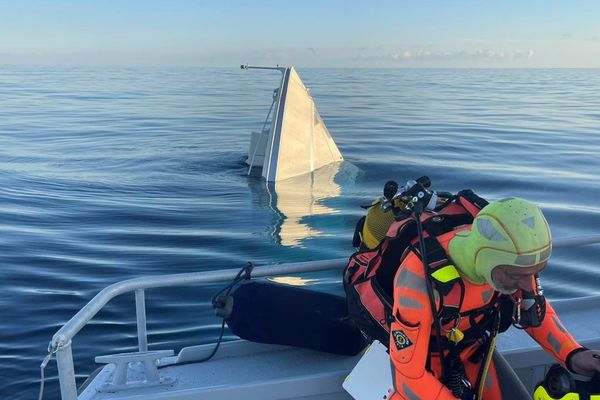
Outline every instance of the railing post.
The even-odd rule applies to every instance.
[[[65,344],[60,346],[56,352],[56,358],[60,385],[61,397],[62,400],[77,400],[77,390],[74,369],[71,345],[71,339]]]
[[[137,329],[138,339],[139,351],[142,352],[148,351],[147,332],[146,321],[145,294],[144,289],[136,289],[135,292],[136,309]]]

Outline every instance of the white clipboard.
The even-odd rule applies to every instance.
[[[375,339],[367,349],[357,364],[343,382],[342,387],[356,400],[382,400],[389,399],[394,392],[390,357],[385,346]]]

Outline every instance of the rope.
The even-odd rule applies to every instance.
[[[213,296],[212,301],[214,307],[217,303],[217,299],[222,293],[226,291],[226,296],[228,296],[235,285],[244,280],[251,280],[251,273],[254,267],[254,265],[249,261],[246,266],[242,267],[232,282],[219,291]],[[215,346],[209,355],[199,360],[191,360],[174,364],[167,364],[163,366],[159,366],[158,368],[166,367],[174,365],[184,365],[194,363],[199,363],[207,361],[211,359],[216,353],[220,346],[222,339],[224,335],[225,325],[226,321],[224,316],[221,325],[219,337]]]
[[[40,389],[39,393],[38,400],[42,400],[43,399],[43,395],[45,384],[45,376],[44,371],[47,365],[53,356],[57,351],[59,347],[51,348],[49,346],[48,353],[40,365],[40,371],[41,375],[40,384]]]

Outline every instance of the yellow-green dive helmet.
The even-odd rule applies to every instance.
[[[449,247],[450,256],[459,265],[462,272],[472,281],[476,283],[488,283],[494,287],[491,275],[492,270],[498,265],[507,265],[523,267],[529,267],[547,261],[551,254],[552,248],[552,239],[550,230],[547,222],[539,207],[529,201],[518,198],[507,198],[491,203],[483,208],[474,220],[471,229],[459,232],[451,241]]]

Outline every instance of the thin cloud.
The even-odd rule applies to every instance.
[[[534,51],[530,49],[526,50],[504,50],[480,48],[475,50],[445,50],[407,49],[391,53],[387,56],[375,55],[369,58],[363,54],[360,58],[384,59],[386,58],[399,61],[406,60],[474,60],[478,59],[489,60],[507,60],[530,59],[534,57]]]

